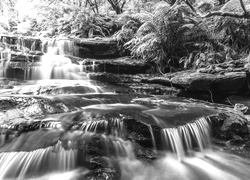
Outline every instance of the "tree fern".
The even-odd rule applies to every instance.
[[[125,44],[125,47],[131,50],[131,54],[146,61],[150,62],[154,62],[164,69],[164,66],[179,66],[179,61],[182,57],[187,56],[190,52],[196,48],[197,43],[208,40],[211,34],[209,33],[205,23],[199,18],[187,4],[178,2],[172,6],[166,5],[162,5],[168,8],[163,8],[157,7],[152,19],[144,23],[138,30],[135,36],[132,40]]]

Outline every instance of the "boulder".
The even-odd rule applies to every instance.
[[[208,116],[209,121],[210,120],[212,127],[212,132],[214,137],[219,139],[228,140],[233,138],[238,135],[242,137],[249,133],[248,130],[247,122],[248,122],[247,118],[243,116],[243,114],[236,112],[225,111],[214,115]]]
[[[18,97],[5,96],[7,97],[1,97],[0,102],[1,113],[0,114],[1,123],[13,124],[27,121],[31,119],[32,118],[38,118],[43,117],[49,114],[62,113],[72,111],[72,109],[67,107],[66,105],[59,101],[40,97],[40,98],[20,96]]]

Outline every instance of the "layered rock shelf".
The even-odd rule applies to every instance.
[[[31,37],[21,37],[13,35],[1,35],[2,48],[6,48],[2,52],[2,59],[5,59],[5,65],[3,60],[1,66],[5,66],[4,75],[10,78],[15,78],[24,79],[26,69],[40,66],[40,61],[45,54],[52,53],[56,56],[60,55],[70,59],[72,63],[78,65],[82,72],[89,73],[88,77],[91,79],[125,86],[131,89],[129,92],[143,92],[147,94],[175,94],[179,96],[191,97],[198,92],[201,99],[208,100],[214,100],[215,96],[221,96],[223,98],[229,95],[236,95],[248,92],[248,78],[246,64],[245,60],[231,61],[222,63],[195,70],[190,70],[172,73],[168,73],[158,76],[149,74],[151,66],[140,59],[136,59],[129,57],[120,57],[118,50],[117,43],[114,38],[104,38],[70,39],[66,38],[48,39],[42,39]]]

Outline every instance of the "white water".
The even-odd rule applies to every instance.
[[[81,69],[79,65],[73,64],[70,59],[61,55],[57,55],[47,54],[43,56],[42,55],[40,62],[35,63],[37,64],[32,65],[26,70],[25,75],[25,79],[28,80],[37,80],[56,79],[65,79],[78,80],[82,79],[80,75],[79,74]]]
[[[154,153],[165,154],[150,163],[141,160],[135,157],[134,151],[139,149],[134,149],[132,142],[128,141],[127,133],[124,126],[124,122],[119,118],[96,120],[96,115],[100,116],[115,112],[134,110],[136,109],[151,115],[156,124],[160,125],[164,119],[165,113],[171,113],[171,111],[164,112],[160,115],[161,119],[157,116],[160,112],[160,108],[154,109],[150,109],[146,106],[135,104],[120,104],[102,104],[82,107],[82,112],[92,114],[90,121],[79,122],[81,125],[78,130],[64,132],[60,120],[44,122],[45,126],[40,126],[40,132],[48,132],[52,128],[61,130],[64,134],[60,137],[67,142],[67,149],[64,149],[60,141],[55,145],[42,149],[38,149],[31,151],[22,151],[4,152],[0,153],[0,180],[19,179],[36,179],[40,180],[55,179],[69,180],[76,179],[84,179],[91,170],[77,165],[77,160],[79,160],[78,153],[83,151],[83,149],[78,150],[76,141],[80,138],[83,145],[92,140],[91,138],[97,135],[101,144],[100,153],[106,158],[108,162],[116,161],[121,171],[121,180],[209,180],[250,180],[250,175],[249,170],[250,164],[249,160],[219,152],[215,150],[211,151],[210,133],[209,124],[204,118],[178,127],[164,128],[161,129],[161,139],[155,138],[155,133],[151,125],[146,122],[153,146],[152,150]],[[74,56],[79,52],[74,47],[71,40],[63,41],[48,41],[43,44],[43,48],[46,53],[42,58],[40,62],[35,62],[26,70],[25,74],[26,80],[41,80],[36,83],[39,84],[54,85],[58,86],[79,84],[98,89],[89,82],[85,73],[83,73],[80,65],[75,64],[68,58],[64,56],[66,54]],[[6,63],[11,57],[5,56],[6,61],[1,61],[0,73],[4,78]],[[6,134],[1,134],[0,139],[1,147],[6,144]],[[103,134],[97,134],[98,127],[104,127]],[[13,135],[9,135],[9,140],[21,138]],[[160,143],[163,147],[159,153],[156,145]],[[25,143],[33,142],[31,137],[26,139]],[[14,147],[18,146],[18,139],[12,146]],[[39,140],[45,138],[40,135]],[[93,71],[95,68],[95,63],[93,63]],[[113,127],[108,132],[109,126]],[[4,129],[8,129],[8,127],[0,127]]]
[[[152,164],[147,164],[142,162],[138,160],[124,159],[121,161],[122,173],[122,180],[186,180],[245,180],[249,180],[250,176],[249,170],[249,161],[234,156],[221,153],[217,152],[208,152],[204,154],[197,154],[193,157],[186,157],[181,161],[176,159],[173,154],[166,154],[166,156],[156,161]]]
[[[57,171],[62,172],[70,170],[75,168],[76,164],[76,159],[77,157],[76,150],[65,150],[58,144],[53,147],[49,147],[45,149],[39,149],[29,152],[16,152],[0,153],[0,179],[11,178],[24,179],[28,177],[33,177],[50,172]]]

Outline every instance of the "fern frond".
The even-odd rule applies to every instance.
[[[150,22],[146,22],[142,25],[140,27],[138,30],[136,35],[139,36],[143,36],[149,33],[155,32],[157,31],[156,27],[154,23],[149,21]]]

